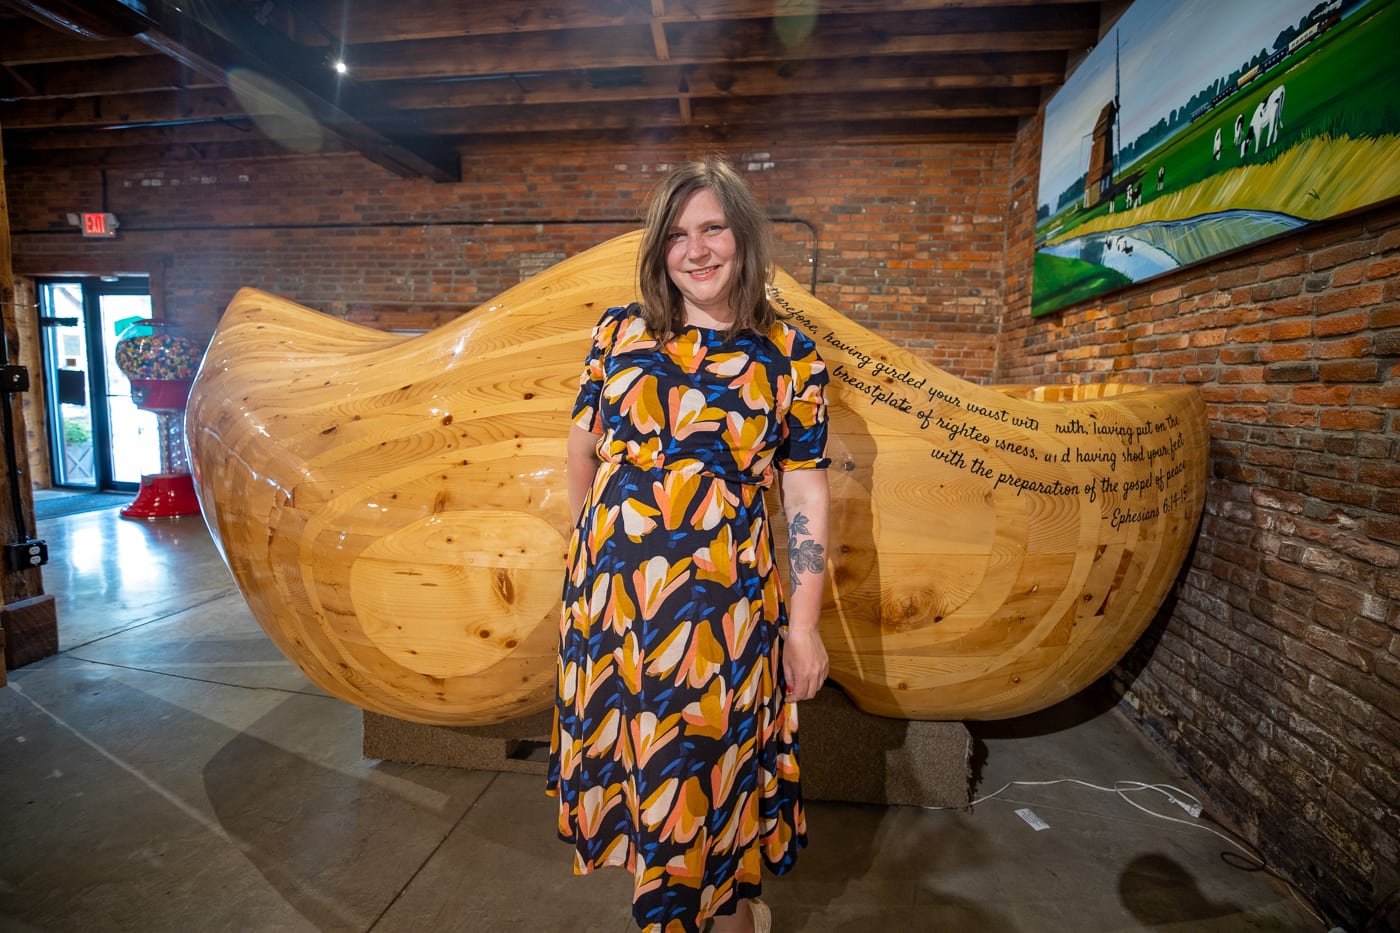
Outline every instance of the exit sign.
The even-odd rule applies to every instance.
[[[114,214],[108,213],[84,213],[81,215],[83,236],[88,237],[115,237],[115,231],[119,224]]]

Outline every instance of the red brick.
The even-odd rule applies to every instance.
[[[1357,386],[1351,390],[1353,404],[1393,409],[1400,408],[1400,385],[1391,384],[1383,386]]]
[[[1337,340],[1319,341],[1314,345],[1314,356],[1319,359],[1354,359],[1369,355],[1373,339],[1368,335],[1349,337]]]
[[[1316,426],[1318,422],[1318,414],[1315,409],[1308,407],[1302,408],[1291,406],[1281,406],[1269,412],[1268,421],[1272,424],[1294,427],[1309,427]]]
[[[1290,343],[1272,343],[1264,345],[1257,350],[1257,355],[1260,361],[1265,362],[1293,361],[1309,359],[1313,357],[1313,349],[1311,345],[1299,342]],[[1313,374],[1310,369],[1308,378],[1312,378]]]
[[[1254,282],[1258,280],[1260,272],[1258,268],[1247,265],[1220,272],[1217,277],[1217,287],[1222,290],[1234,289],[1239,286]]]
[[[1259,265],[1259,275],[1262,280],[1270,280],[1303,273],[1307,270],[1307,257],[1301,254],[1295,254]]]
[[[1356,284],[1364,280],[1365,266],[1360,262],[1353,262],[1333,270],[1331,277],[1331,284],[1335,287],[1342,287]]]
[[[1379,304],[1383,300],[1384,292],[1382,284],[1378,283],[1334,289],[1317,297],[1314,302],[1314,312],[1320,315],[1326,315],[1335,312]]]
[[[1270,382],[1300,382],[1313,381],[1318,378],[1318,366],[1310,362],[1296,362],[1287,361],[1274,363],[1264,367],[1264,379]]]
[[[1240,401],[1249,402],[1275,402],[1287,400],[1293,390],[1286,386],[1278,386],[1254,384],[1242,386],[1238,389]]]
[[[1220,350],[1217,357],[1220,362],[1226,364],[1252,363],[1260,361],[1259,349],[1255,347],[1225,347]]]
[[[1375,496],[1372,487],[1359,485],[1353,482],[1304,475],[1299,477],[1298,488],[1306,494],[1331,502],[1343,503],[1363,508],[1372,508],[1375,503]]]
[[[1321,269],[1347,262],[1366,258],[1370,255],[1371,249],[1370,244],[1362,238],[1342,243],[1334,247],[1318,250],[1312,254],[1310,265],[1311,269]]]
[[[1393,461],[1362,461],[1358,467],[1358,479],[1362,482],[1372,485],[1390,488],[1400,487],[1400,463]]]
[[[1362,524],[1366,535],[1379,541],[1386,541],[1393,545],[1400,546],[1400,517],[1392,516],[1376,516],[1365,520]],[[1397,639],[1400,639],[1400,635],[1396,635]],[[1400,647],[1399,641],[1396,647]]]
[[[1217,328],[1208,330],[1198,331],[1190,336],[1190,345],[1196,347],[1208,347],[1219,346],[1225,342],[1226,332],[1224,328]]]
[[[1313,313],[1313,299],[1307,296],[1298,296],[1270,302],[1260,307],[1261,313],[1274,318],[1282,318],[1301,317]]]
[[[1242,383],[1255,384],[1263,381],[1264,367],[1255,365],[1251,366],[1242,365],[1223,368],[1218,376],[1218,381],[1225,383]]]
[[[1400,277],[1400,255],[1391,255],[1377,258],[1365,265],[1364,277],[1368,280],[1376,280]]]
[[[1350,313],[1338,314],[1320,318],[1313,323],[1313,333],[1318,336],[1331,336],[1356,332],[1369,326],[1369,313],[1364,311],[1356,311]]]
[[[1243,344],[1256,343],[1268,339],[1273,339],[1271,335],[1274,327],[1285,326],[1279,322],[1275,324],[1253,324],[1234,328],[1231,332],[1231,341]],[[1307,322],[1299,322],[1305,325],[1304,332],[1292,336],[1297,337],[1309,336],[1310,328]]]
[[[1314,324],[1313,320],[1297,320],[1295,321],[1282,321],[1271,324],[1268,328],[1268,339],[1275,341],[1291,340],[1311,336]]]
[[[1349,403],[1353,388],[1349,386],[1333,385],[1308,385],[1295,387],[1292,391],[1291,399],[1294,403],[1302,405],[1345,405]]]
[[[1386,422],[1385,415],[1379,412],[1370,412],[1364,409],[1345,409],[1341,410],[1324,410],[1317,420],[1317,426],[1329,431],[1374,431],[1382,429]]]
[[[1377,362],[1370,360],[1354,360],[1350,361],[1336,361],[1317,364],[1317,378],[1324,382],[1372,382],[1377,379],[1379,371]]]

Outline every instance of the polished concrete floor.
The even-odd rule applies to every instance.
[[[0,931],[292,931],[620,933],[630,930],[628,878],[616,871],[573,878],[569,849],[554,838],[552,806],[536,777],[363,760],[359,711],[320,692],[280,655],[249,614],[199,517],[152,523],[124,521],[108,509],[39,522],[53,558],[44,575],[60,613],[61,654],[12,673],[0,696]],[[1119,795],[1073,783],[1015,785],[965,811],[816,803],[810,809],[810,844],[793,873],[765,884],[778,933],[806,931],[1325,931],[1277,880],[1161,795],[1147,790]],[[1112,709],[1077,699],[1034,717],[976,727],[979,795],[1010,782],[1184,783],[1171,766]],[[1021,809],[1049,826],[1034,830]],[[1157,819],[1133,802],[1177,821]]]

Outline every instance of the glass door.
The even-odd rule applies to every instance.
[[[138,408],[132,398],[130,381],[116,363],[116,345],[123,332],[134,322],[152,318],[151,301],[143,280],[140,293],[115,291],[101,286],[95,295],[101,336],[105,398],[109,430],[108,445],[113,486],[139,485],[143,474],[160,473],[160,437],[158,417],[155,413]]]
[[[40,316],[49,400],[49,433],[54,485],[107,490],[135,490],[143,474],[160,472],[159,421],[154,413],[138,409],[131,398],[129,381],[115,363],[117,339],[131,322],[151,317],[151,305],[146,278],[129,278],[110,281],[91,279],[40,283]]]
[[[98,473],[94,432],[87,347],[88,342],[82,285],[78,283],[44,283],[39,286],[40,295],[42,347],[48,392],[48,428],[52,466],[52,482],[56,486],[98,488]]]

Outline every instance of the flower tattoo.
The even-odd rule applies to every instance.
[[[824,548],[811,538],[807,527],[808,517],[802,513],[798,513],[789,520],[788,535],[788,555],[791,571],[791,587],[795,591],[800,584],[800,573],[823,573],[825,566]]]

